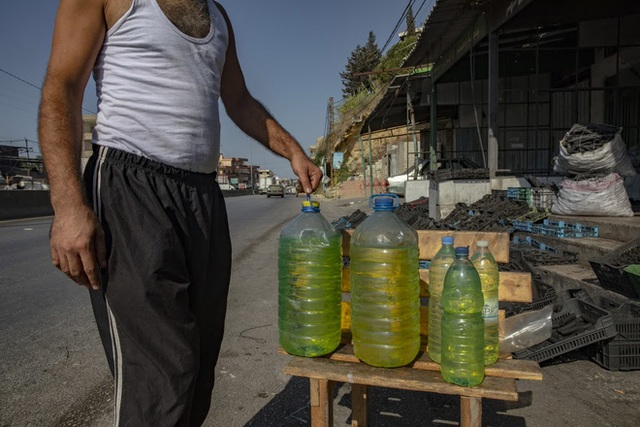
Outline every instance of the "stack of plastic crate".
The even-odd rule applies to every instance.
[[[532,206],[531,191],[532,189],[529,187],[509,187],[507,190],[507,197],[514,200],[518,200],[526,202],[530,206]]]
[[[598,364],[609,370],[616,371],[624,371],[640,369],[640,306],[631,303],[619,304],[607,299],[602,299],[601,304],[612,315],[618,336],[612,339],[598,343],[598,350],[596,354],[593,358]]]
[[[598,237],[598,226],[587,226],[580,224],[567,223],[563,221],[555,221],[547,219],[544,219],[542,224],[538,224],[531,230],[533,232],[553,237],[562,238],[567,238]]]
[[[544,209],[551,210],[553,204],[557,201],[557,197],[556,193],[553,189],[544,187],[531,188],[531,203],[533,207],[540,209]]]

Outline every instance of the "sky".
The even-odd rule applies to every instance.
[[[219,0],[230,16],[235,33],[238,55],[249,90],[298,141],[306,151],[325,133],[328,100],[332,96],[337,103],[342,97],[342,84],[339,73],[344,71],[350,54],[357,46],[366,44],[369,31],[373,31],[381,49],[391,36],[390,46],[398,41],[398,33],[407,29],[402,14],[410,0],[330,0],[316,1],[294,0]],[[50,51],[51,39],[58,0],[19,0],[4,1],[0,8],[0,144],[25,146],[24,139],[37,155],[37,112],[42,84]],[[273,154],[240,131],[228,118],[222,107],[221,112],[222,139],[221,150],[225,157],[239,157],[248,159],[248,163],[272,170],[281,178],[293,178],[288,161]],[[413,0],[416,26],[423,23],[433,0]],[[90,79],[84,98],[83,107],[86,114],[96,111],[95,85]],[[393,30],[401,18],[400,29]]]

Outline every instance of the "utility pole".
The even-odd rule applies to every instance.
[[[327,143],[328,159],[327,163],[331,165],[326,168],[331,171],[330,175],[332,186],[334,189],[336,184],[335,179],[336,179],[333,167],[333,147],[334,121],[334,98],[330,96],[328,106],[328,134]]]
[[[29,172],[26,174],[30,176],[30,163],[29,148],[28,141],[25,137],[24,142],[25,140],[25,144],[27,159],[27,171]]]

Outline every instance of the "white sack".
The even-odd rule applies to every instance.
[[[621,136],[622,127],[618,129],[613,138],[596,150],[580,152],[575,148],[580,146],[580,140],[584,138],[585,146],[590,145],[594,138],[598,138],[597,132],[589,129],[587,125],[574,124],[571,129],[560,142],[560,154],[555,159],[554,171],[562,175],[577,175],[585,173],[601,174],[605,175],[616,171],[621,177],[634,176],[636,172],[628,155],[626,146]]]
[[[560,215],[589,216],[630,216],[634,215],[622,178],[615,172],[604,177],[595,178],[579,181],[564,179],[560,184],[560,190],[557,196],[557,201],[552,208],[552,213]]]

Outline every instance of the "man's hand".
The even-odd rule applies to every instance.
[[[305,193],[310,194],[317,189],[318,186],[321,181],[323,175],[321,171],[302,151],[291,159],[291,166],[293,171],[298,177]]]
[[[88,206],[83,205],[79,208],[67,211],[62,214],[56,213],[51,229],[50,236],[51,257],[54,265],[78,284],[95,290],[100,288],[100,281],[99,268],[106,268],[107,262],[106,247],[104,233],[96,215]]]

